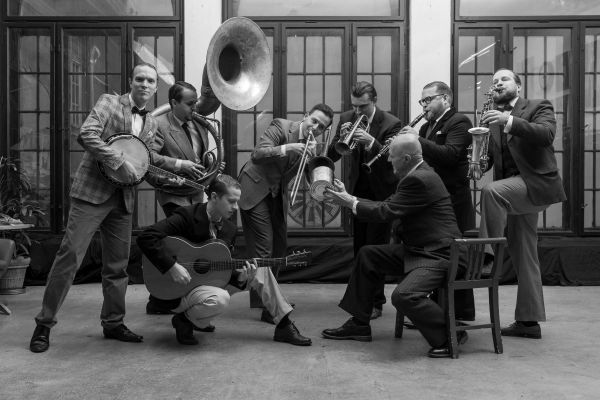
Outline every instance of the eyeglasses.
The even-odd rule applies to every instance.
[[[444,96],[444,94],[435,94],[437,95],[429,96],[419,100],[418,103],[422,106],[426,106],[430,104],[436,97],[440,96]]]

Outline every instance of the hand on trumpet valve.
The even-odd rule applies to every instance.
[[[508,121],[510,115],[507,115],[501,111],[497,110],[490,110],[485,112],[482,117],[480,121],[481,125],[486,125],[495,124],[506,125]]]
[[[337,178],[333,180],[333,188],[326,188],[324,191],[324,195],[325,201],[331,202],[343,206],[351,208],[355,198],[355,197],[347,193],[344,184]]]
[[[368,132],[361,128],[357,128],[354,133],[353,138],[353,140],[360,144],[364,146],[367,146],[371,144],[371,142],[375,139]]]
[[[399,131],[399,134],[410,134],[415,136],[419,136],[419,134],[417,130],[415,128],[408,125],[404,127]]]

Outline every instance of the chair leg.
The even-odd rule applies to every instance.
[[[404,315],[402,312],[398,311],[396,312],[395,329],[394,334],[395,338],[402,338],[404,325]]]
[[[499,314],[499,304],[498,287],[497,283],[488,289],[489,293],[489,300],[490,316],[492,327],[492,331],[494,347],[496,354],[503,354],[503,347],[501,335],[500,319]]]
[[[1,303],[0,304],[0,314],[9,315],[11,315],[11,311],[10,310],[5,304]]]
[[[454,359],[459,358],[458,342],[457,337],[456,322],[455,315],[454,292],[454,288],[440,288],[438,291],[438,298],[445,300],[443,306],[445,313],[447,330],[448,344],[451,356]]]

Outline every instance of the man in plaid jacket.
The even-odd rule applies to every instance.
[[[95,231],[100,228],[102,249],[102,284],[104,300],[100,316],[104,337],[129,342],[142,342],[142,337],[130,331],[123,323],[125,312],[125,297],[128,281],[126,270],[128,264],[132,225],[132,213],[134,205],[134,189],[130,187],[117,187],[108,182],[101,174],[96,164],[100,162],[106,170],[111,170],[124,181],[136,181],[136,172],[132,164],[125,159],[124,155],[108,146],[105,141],[114,134],[129,133],[138,137],[149,147],[153,140],[157,126],[156,120],[144,109],[157,90],[157,70],[150,64],[142,63],[134,67],[130,77],[131,92],[120,96],[105,94],[101,96],[81,127],[77,140],[86,151],[76,173],[70,192],[71,206],[65,234],[49,274],[40,313],[35,317],[36,325],[30,344],[31,352],[45,352],[49,347],[49,331],[57,322],[56,316],[69,290]]]

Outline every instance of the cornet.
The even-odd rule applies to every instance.
[[[335,146],[335,150],[341,155],[346,155],[351,153],[356,147],[357,141],[353,139],[355,133],[359,128],[363,130],[368,132],[370,125],[368,122],[368,117],[362,113],[348,130],[347,128],[341,135],[339,139]]]
[[[392,136],[394,137],[389,138],[384,146],[380,150],[376,156],[375,156],[368,162],[363,164],[363,168],[368,172],[366,173],[371,173],[371,165],[375,162],[380,158],[388,153],[390,148],[391,143],[393,139],[396,135]],[[413,127],[426,115],[426,111],[424,111],[411,121],[408,126]]]

